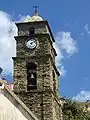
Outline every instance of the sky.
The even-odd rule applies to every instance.
[[[48,20],[49,23],[55,38],[56,42],[54,46],[56,49],[58,55],[56,59],[56,64],[61,74],[59,82],[59,90],[60,94],[62,97],[71,98],[75,100],[81,101],[85,101],[89,99],[90,99],[90,73],[89,75],[90,67],[90,54],[89,56],[90,48],[90,0],[49,0],[44,1],[40,0],[32,0],[34,1],[26,0],[7,0],[9,1],[4,0],[0,0],[0,65],[3,69],[2,77],[3,76],[4,76],[8,79],[12,78],[10,77],[13,72],[12,73],[13,67],[13,62],[11,58],[16,55],[15,42],[14,37],[17,33],[17,29],[14,23],[22,21],[25,17],[30,16],[32,16],[34,9],[33,11],[33,6],[37,5],[38,7],[39,5],[39,14],[43,19]]]

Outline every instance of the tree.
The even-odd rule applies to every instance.
[[[76,102],[71,100],[72,99],[67,99],[64,104],[62,109],[63,113],[63,119],[66,120],[90,120],[90,112],[87,111],[87,109],[85,110],[80,106],[81,105]]]

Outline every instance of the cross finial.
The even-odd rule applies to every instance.
[[[34,10],[34,15],[37,16],[38,16],[38,10],[39,6],[33,6]]]

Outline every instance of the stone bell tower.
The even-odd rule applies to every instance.
[[[16,25],[18,29],[18,36],[15,36],[16,41],[17,45],[17,57],[15,57],[13,58],[14,62],[14,92],[24,103],[39,119],[40,120],[61,120],[61,108],[58,93],[58,76],[60,75],[55,65],[55,56],[57,55],[55,50],[53,47],[53,42],[55,42],[54,38],[49,25],[47,21],[42,19],[38,14],[37,10],[36,8],[34,14],[32,17],[25,19],[25,21],[21,23],[16,23]]]

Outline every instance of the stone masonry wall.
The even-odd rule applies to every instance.
[[[41,107],[42,103],[42,95],[41,97],[42,94],[38,92],[22,92],[16,95],[22,100],[22,103],[23,101],[25,105],[36,115],[39,120],[42,120],[42,105]]]
[[[34,39],[36,39],[37,45],[35,49],[31,50],[26,47],[26,43],[30,37],[31,36],[24,37],[26,38],[22,37],[23,38],[18,37],[16,38],[17,40],[17,57],[22,57],[25,56],[23,57],[37,56],[41,56],[46,54],[50,54],[52,57],[55,63],[55,55],[54,51],[52,47],[52,41],[50,44],[50,40],[48,39],[50,39],[48,35],[46,34],[47,35],[43,34],[45,35],[38,35],[34,36]]]
[[[22,92],[16,95],[18,95],[18,96],[25,104],[37,117],[39,120],[62,120],[58,117],[60,117],[60,106],[55,102],[57,101],[54,101],[52,92],[50,91],[43,91],[42,93],[36,92],[28,92],[26,93]]]
[[[32,58],[28,58],[29,61],[32,61],[36,63],[37,67],[37,90],[41,91],[49,89],[49,90],[52,89],[51,82],[52,79],[50,78],[52,77],[50,73],[52,72],[50,69],[50,60],[47,56],[46,58],[46,60],[43,56],[42,59],[35,58],[37,59]],[[16,58],[14,61],[14,89],[16,92],[23,91],[27,91],[27,77],[26,66],[26,62],[24,58]]]
[[[31,27],[35,28],[35,33],[38,34],[45,33],[49,33],[47,28],[46,25],[41,23],[37,24],[37,22],[35,25],[35,21],[33,25],[33,23],[29,24],[31,23],[22,24],[18,26],[18,32],[19,30],[18,35],[20,36],[25,35],[29,35],[29,30]]]
[[[60,101],[56,98],[54,96],[53,103],[53,116],[54,118],[52,119],[57,120],[62,120],[62,112],[61,105]]]

